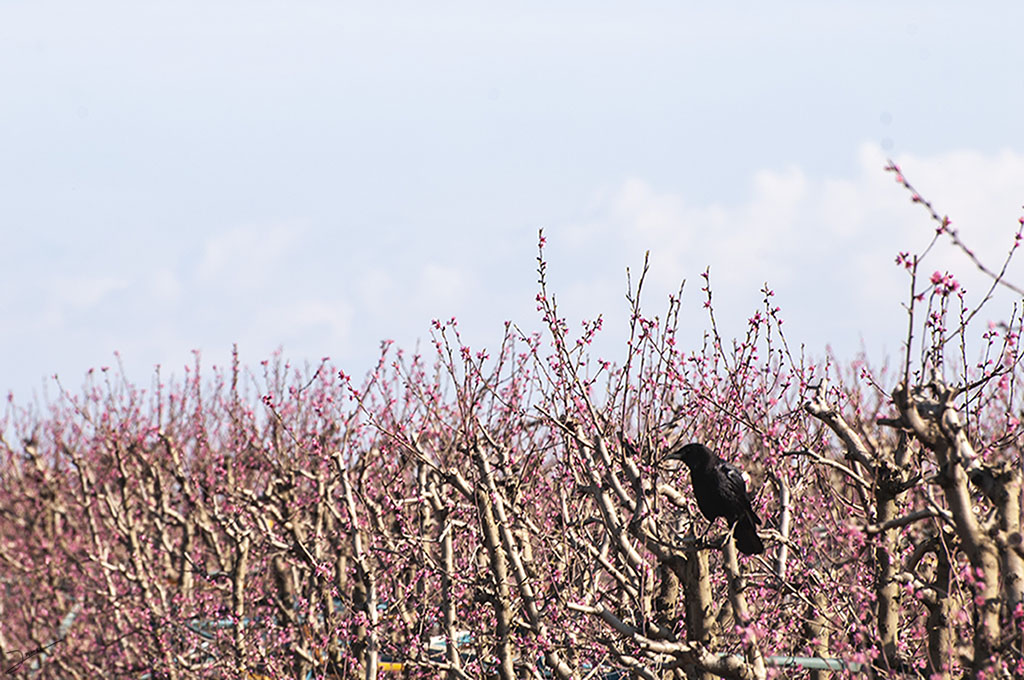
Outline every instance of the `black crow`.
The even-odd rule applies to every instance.
[[[757,534],[755,525],[762,523],[752,508],[747,492],[743,472],[737,467],[722,460],[703,444],[691,443],[669,452],[665,459],[681,460],[689,467],[694,494],[701,513],[711,522],[720,517],[724,517],[729,525],[734,527],[734,534],[738,550],[749,555],[762,553],[764,549],[763,543]]]

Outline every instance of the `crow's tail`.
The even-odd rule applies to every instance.
[[[734,533],[737,549],[741,552],[748,555],[756,554],[760,554],[764,552],[764,546],[760,538],[757,533],[754,525],[749,517],[744,516],[735,525]]]

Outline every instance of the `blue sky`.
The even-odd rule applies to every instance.
[[[686,3],[16,2],[0,3],[0,316],[0,387],[27,401],[56,373],[74,389],[88,368],[111,364],[117,349],[131,378],[146,384],[156,363],[178,373],[198,348],[208,363],[224,363],[234,342],[252,366],[279,347],[295,362],[329,356],[351,374],[368,370],[384,337],[410,349],[429,336],[430,319],[456,316],[470,345],[495,347],[506,318],[534,330],[536,230],[546,229],[552,285],[571,324],[604,311],[607,331],[597,351],[611,360],[621,356],[626,266],[638,270],[648,249],[653,263],[647,307],[657,311],[685,277],[684,336],[696,343],[704,329],[698,274],[710,265],[721,325],[734,334],[755,309],[765,280],[776,290],[792,343],[851,356],[862,344],[877,358],[900,347],[905,279],[892,262],[897,251],[923,248],[933,227],[881,169],[889,155],[990,262],[1005,253],[1024,202],[1024,50],[1020,36],[1024,7],[1018,3],[871,2],[857,3]],[[969,290],[981,292],[982,282],[958,253],[942,247],[927,266],[963,272]],[[1011,299],[1005,295],[990,316],[1001,319]],[[1024,282],[1023,259],[1010,271]]]

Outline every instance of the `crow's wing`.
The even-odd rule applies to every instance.
[[[743,473],[739,468],[725,461],[719,461],[716,470],[723,504],[730,511],[725,516],[731,523],[749,514],[750,519],[756,524],[761,524],[760,520],[753,509],[746,491],[746,485]]]
[[[739,551],[749,555],[756,554],[760,554],[764,552],[764,546],[753,525],[749,516],[745,516],[736,522],[734,532],[736,546]]]

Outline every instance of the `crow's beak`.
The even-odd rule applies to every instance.
[[[670,460],[680,461],[684,461],[681,452],[681,448],[676,448],[668,451],[662,458],[662,463]]]

